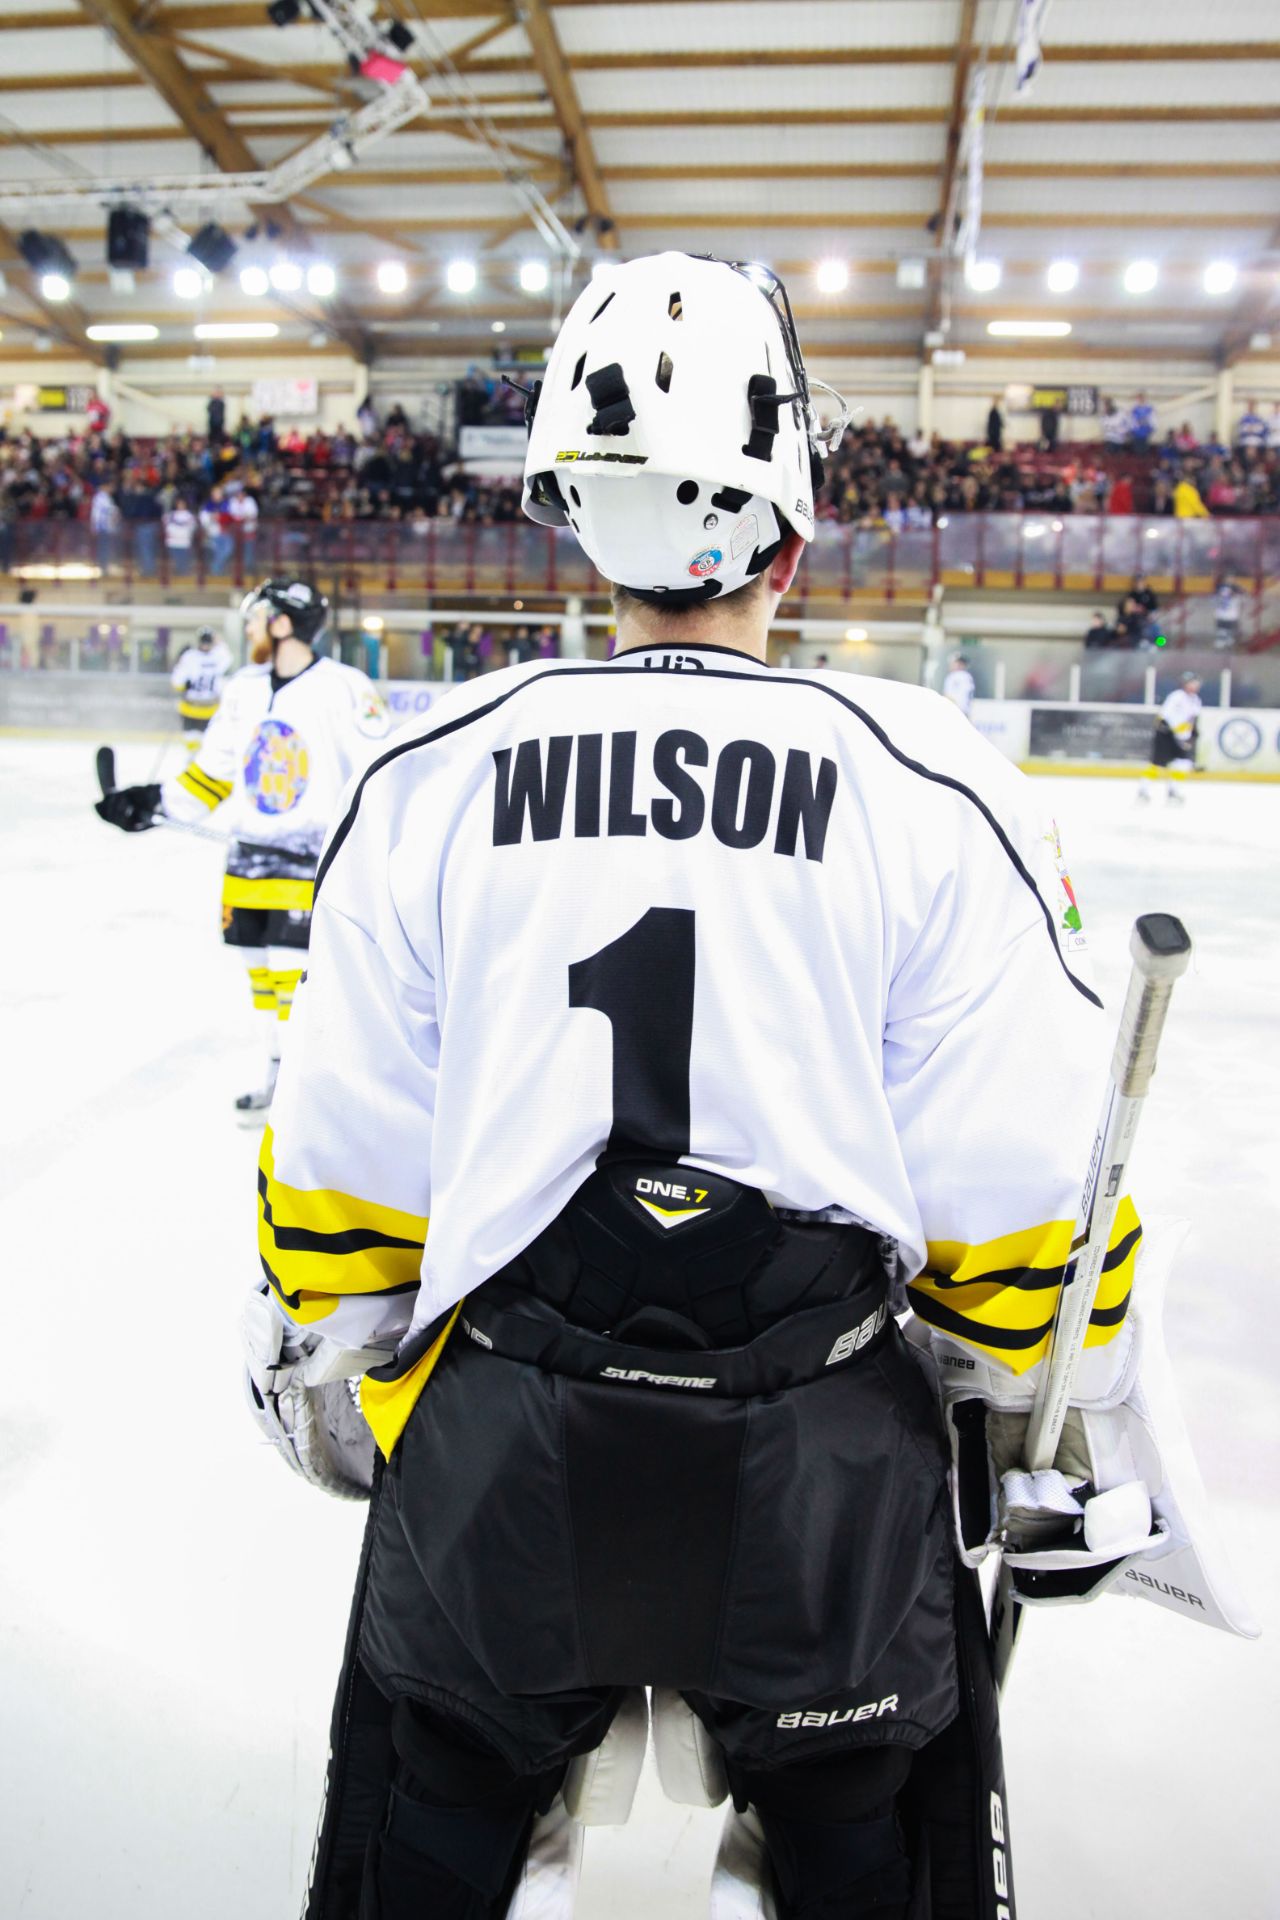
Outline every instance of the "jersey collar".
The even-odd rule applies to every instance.
[[[631,648],[612,657],[608,664],[624,668],[656,669],[663,670],[690,668],[695,671],[701,668],[723,666],[730,662],[765,673],[772,672],[767,663],[742,650],[714,644],[693,645],[672,641],[651,643],[644,646]]]

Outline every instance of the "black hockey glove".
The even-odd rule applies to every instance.
[[[161,806],[161,786],[155,783],[112,789],[95,803],[95,810],[102,819],[128,832],[140,832],[154,826]]]

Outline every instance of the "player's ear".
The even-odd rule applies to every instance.
[[[780,595],[784,594],[792,584],[803,554],[805,542],[802,536],[794,530],[788,530],[776,555],[769,568],[768,583],[770,589]]]

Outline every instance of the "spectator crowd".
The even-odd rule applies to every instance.
[[[82,429],[55,440],[0,428],[0,570],[11,565],[18,523],[84,522],[104,572],[127,549],[141,574],[155,574],[162,556],[168,573],[180,577],[200,559],[209,572],[224,573],[237,549],[248,567],[261,520],[338,525],[376,521],[422,525],[434,519],[489,526],[520,519],[520,481],[469,473],[444,436],[415,429],[399,404],[380,421],[366,402],[354,427],[329,431],[243,416],[229,428],[223,394],[215,391],[207,405],[207,429],[147,442],[112,428],[101,402]],[[1230,446],[1199,440],[1187,423],[1160,436],[1154,407],[1140,394],[1128,409],[1106,401],[1100,445],[1057,445],[1057,415],[1042,414],[1038,442],[1008,447],[1000,396],[991,404],[985,439],[973,444],[903,431],[889,419],[851,426],[831,462],[816,506],[820,520],[900,531],[930,528],[948,515],[971,512],[1142,513],[1186,517],[1280,513],[1280,403],[1265,418],[1251,399]],[[463,382],[458,391],[458,422],[518,423],[520,395]]]

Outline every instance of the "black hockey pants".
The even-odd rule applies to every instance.
[[[981,1600],[954,1560],[946,1479],[947,1455],[932,1389],[889,1313],[876,1243],[859,1229],[782,1222],[758,1195],[699,1174],[700,1215],[676,1231],[636,1224],[635,1198],[688,1169],[603,1167],[539,1243],[473,1297],[375,1490],[334,1723],[329,1785],[306,1920],[502,1920],[536,1814],[554,1801],[570,1759],[599,1745],[627,1686],[677,1688],[723,1748],[735,1801],[760,1813],[785,1920],[1012,1920],[997,1719]]]

